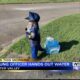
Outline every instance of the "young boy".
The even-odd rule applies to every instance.
[[[31,53],[32,59],[37,59],[38,57],[37,58],[38,50],[43,51],[45,50],[41,47],[40,42],[41,42],[40,38],[40,34],[39,27],[38,23],[40,19],[40,17],[37,13],[31,12],[29,12],[29,16],[26,18],[24,19],[27,19],[29,21],[28,24],[27,28],[25,29],[26,31],[26,35],[29,39],[30,44],[31,48]]]

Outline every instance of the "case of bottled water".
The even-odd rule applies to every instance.
[[[44,42],[44,47],[46,51],[47,54],[59,53],[60,50],[60,46],[58,41],[57,40],[53,40],[55,39],[51,37],[47,37],[45,43]]]

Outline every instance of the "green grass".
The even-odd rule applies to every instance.
[[[61,3],[59,2],[75,2],[80,1],[80,0],[0,0],[0,3],[5,3],[3,4],[8,3],[43,3],[47,2],[45,3],[52,2],[59,3],[57,2]]]
[[[62,46],[61,52],[58,54],[54,54],[46,56],[45,58],[50,60],[53,61],[80,61],[80,14],[73,14],[75,15],[65,16],[61,18],[57,19],[56,20],[49,23],[42,27],[40,31],[41,31],[42,47],[45,41],[47,36],[51,36],[55,38],[55,39],[59,41]],[[19,54],[21,53],[21,49],[23,53],[30,54],[30,47],[27,39],[24,37],[23,39],[13,45],[9,50],[9,51],[13,51],[18,53]],[[24,48],[21,48],[22,47]]]

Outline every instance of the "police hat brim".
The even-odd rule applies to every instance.
[[[36,21],[32,19],[31,19],[28,17],[27,17],[24,19],[31,21]]]
[[[24,18],[27,20],[29,20],[29,17]]]

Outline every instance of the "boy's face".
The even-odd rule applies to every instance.
[[[28,28],[32,26],[33,22],[29,21],[27,27]]]

